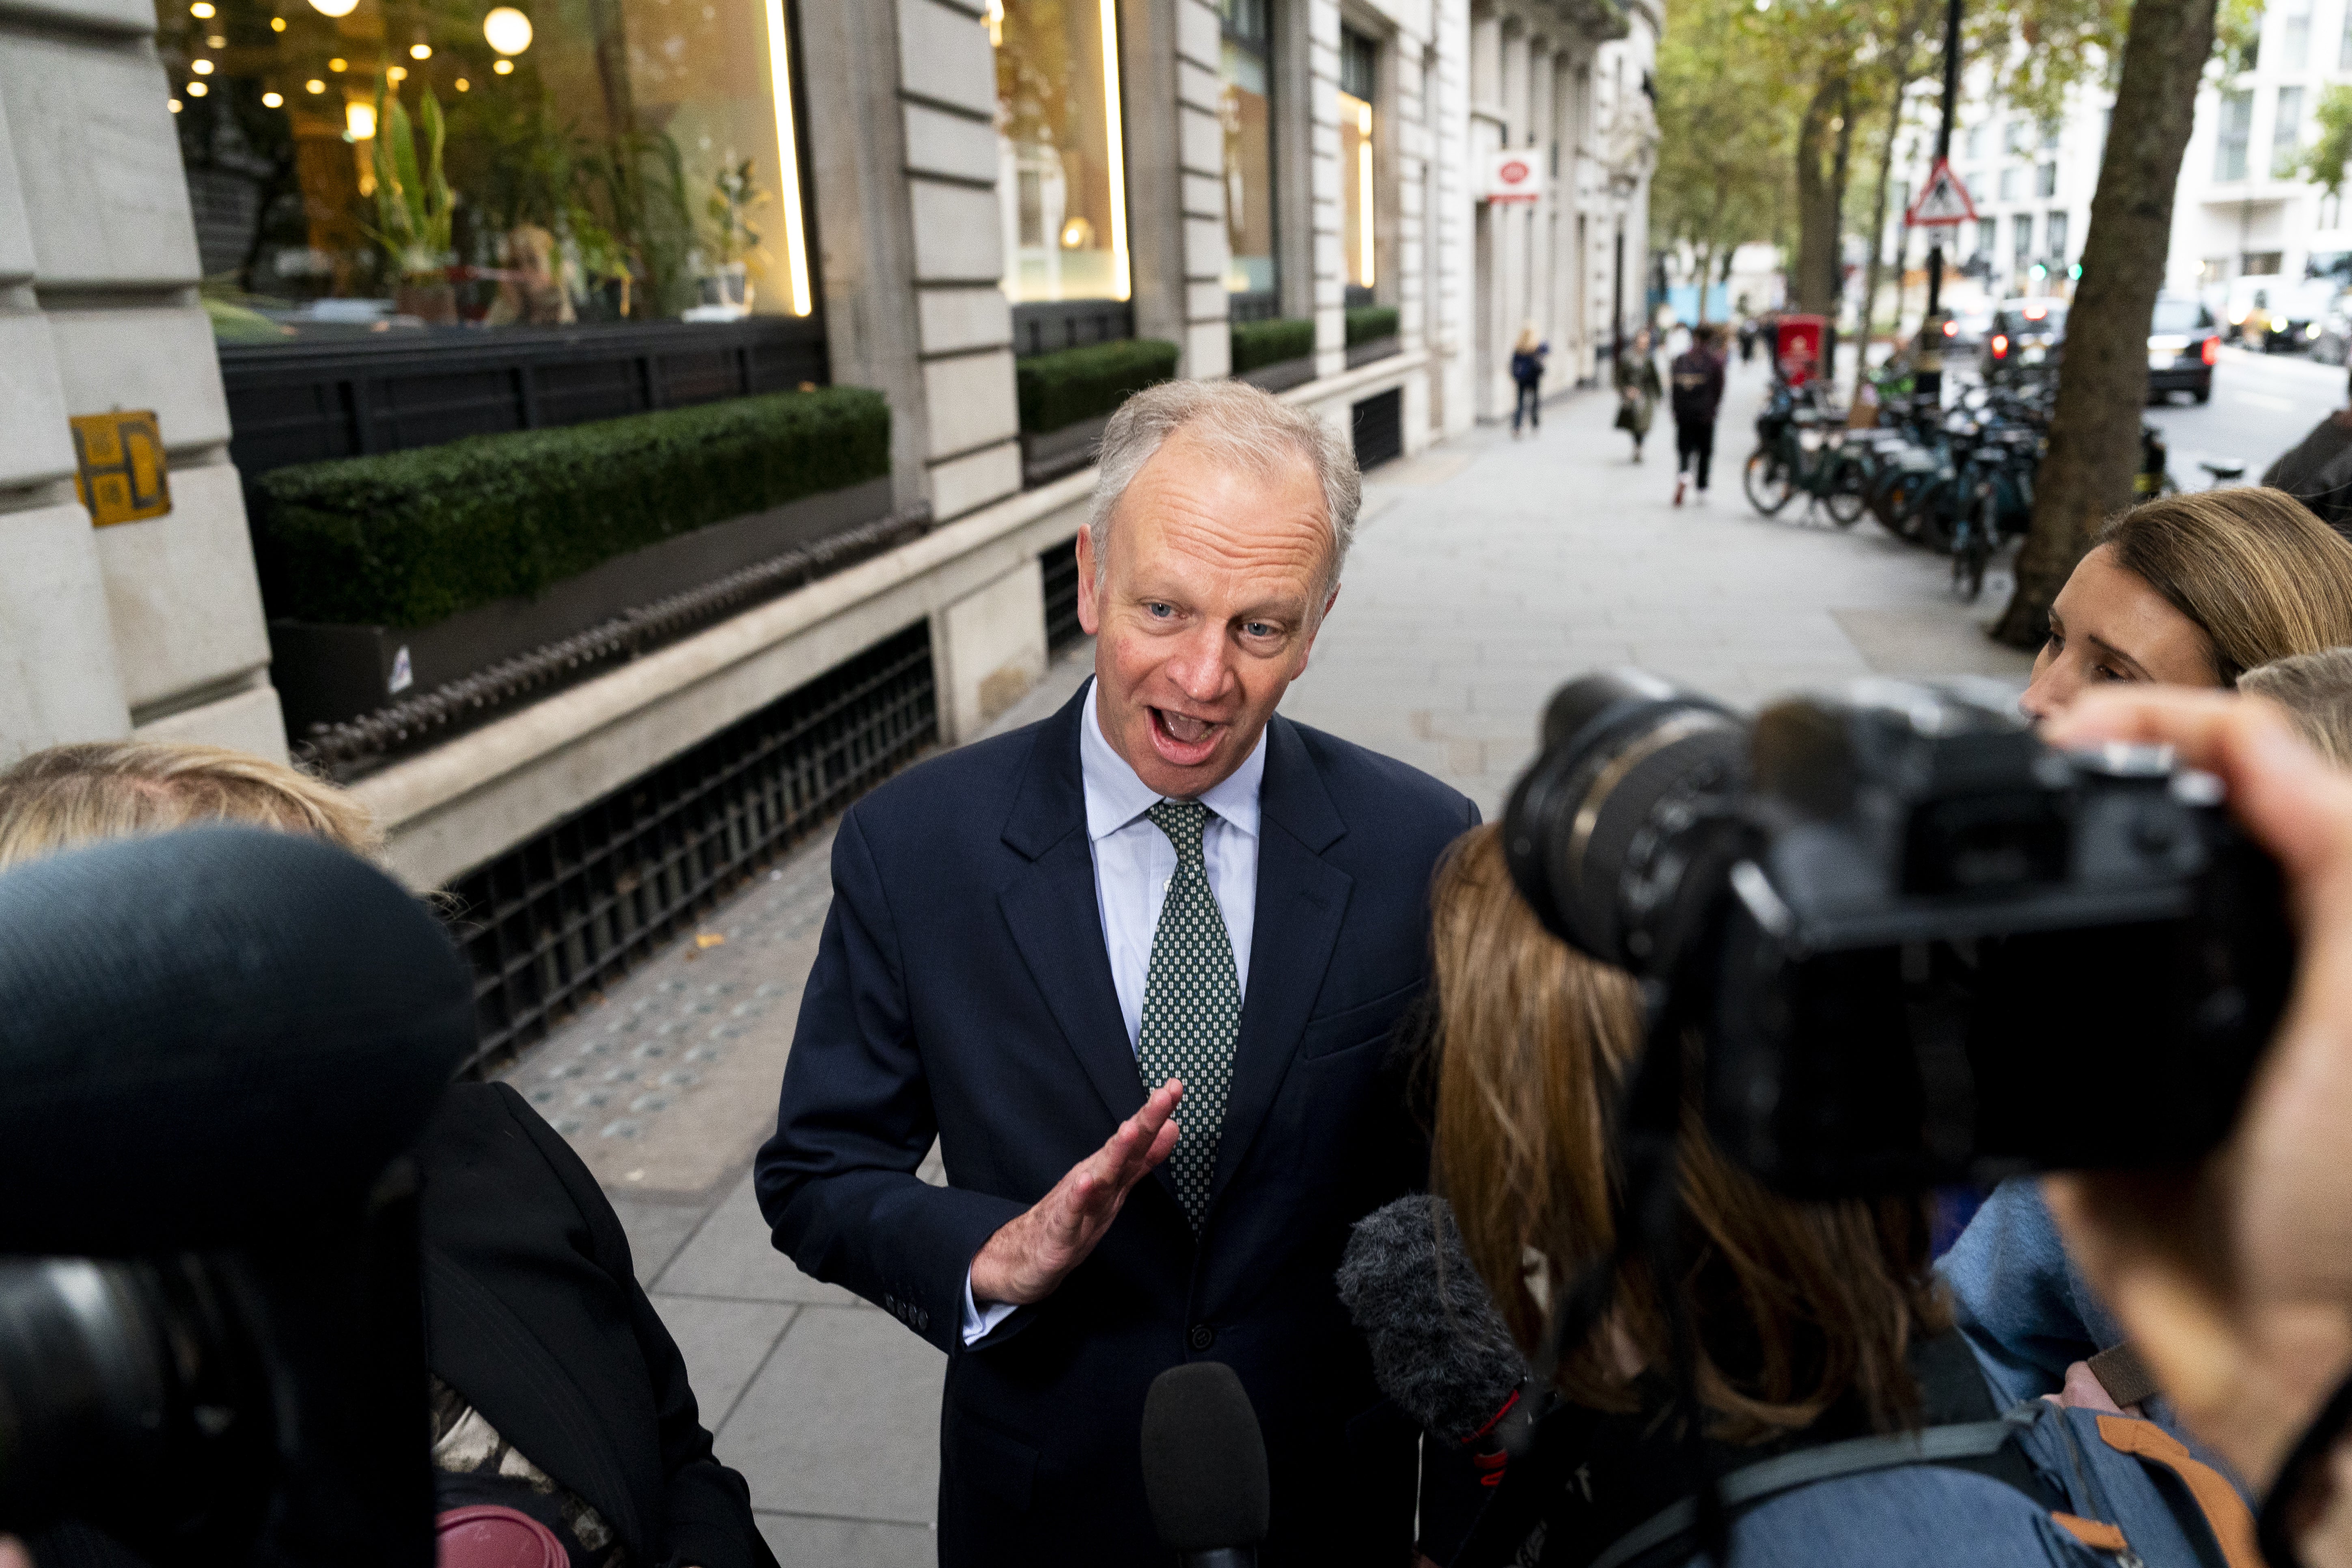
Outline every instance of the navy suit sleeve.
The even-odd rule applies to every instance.
[[[993,1232],[1024,1211],[1014,1200],[923,1183],[915,1173],[938,1132],[936,1117],[913,1025],[906,971],[887,889],[856,807],[845,816],[833,852],[834,898],[808,982],[782,1089],[777,1131],[756,1160],[756,1190],[776,1247],[817,1279],[838,1283],[882,1307],[944,1352],[960,1348],[962,1295],[971,1259]]]

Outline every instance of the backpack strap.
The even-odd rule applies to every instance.
[[[1737,1469],[1720,1479],[1717,1490],[1726,1510],[1738,1509],[1816,1482],[1909,1465],[1988,1458],[2005,1447],[2039,1416],[2039,1411],[2022,1404],[1999,1419],[1867,1436],[1802,1449]],[[1589,1568],[1622,1568],[1658,1548],[1694,1533],[1697,1521],[1696,1500],[1685,1498],[1665,1508],[1617,1540],[1590,1563]]]
[[[2221,1552],[2229,1568],[2263,1568],[2264,1559],[2258,1546],[2253,1516],[2238,1492],[2221,1473],[2196,1458],[2183,1444],[2152,1422],[2104,1414],[2095,1418],[2099,1435],[2109,1447],[2172,1471],[2187,1489]]]

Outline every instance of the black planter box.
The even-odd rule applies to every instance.
[[[1392,356],[1402,352],[1400,340],[1395,334],[1367,341],[1349,347],[1346,351],[1346,363],[1349,368],[1354,368],[1381,359]]]
[[[1260,366],[1236,374],[1232,378],[1251,384],[1269,393],[1279,393],[1315,379],[1315,360],[1311,355]]]
[[[1024,488],[1034,488],[1092,464],[1103,433],[1111,416],[1108,413],[1041,435],[1024,432],[1020,435]]]
[[[887,476],[700,529],[604,563],[532,598],[511,598],[467,610],[429,626],[401,628],[275,620],[269,624],[274,682],[282,700],[289,736],[301,737],[315,724],[347,721],[590,628],[615,616],[890,514],[891,481]]]

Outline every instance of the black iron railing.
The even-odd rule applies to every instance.
[[[245,480],[290,464],[431,446],[468,436],[555,426],[825,383],[830,373],[821,318],[760,317],[727,323],[655,323],[552,328],[437,329],[221,348],[220,361],[234,431],[229,453]]]
[[[1255,291],[1228,293],[1229,320],[1236,324],[1279,319],[1281,314],[1279,291],[1269,289]]]
[[[470,1070],[494,1066],[544,1035],[584,997],[678,934],[732,888],[937,741],[937,709],[928,623],[919,623],[730,725],[467,875],[454,885],[460,938],[475,970],[478,1040]]]
[[[1086,637],[1078,617],[1078,573],[1074,539],[1045,552],[1039,557],[1043,578],[1046,640],[1049,658]]]
[[[1109,300],[1021,303],[1012,308],[1015,357],[1032,356],[1095,343],[1131,339],[1134,335],[1132,306],[1128,302]]]

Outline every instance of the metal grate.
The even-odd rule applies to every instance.
[[[1043,579],[1046,640],[1049,658],[1086,637],[1078,616],[1078,572],[1074,538],[1039,555]]]
[[[459,879],[451,889],[461,906],[457,929],[475,971],[478,1043],[468,1070],[478,1071],[544,1035],[583,997],[680,932],[740,879],[797,841],[934,742],[939,733],[929,626],[921,622],[730,725]]]
[[[1400,457],[1403,450],[1402,394],[1398,388],[1357,402],[1351,407],[1351,426],[1354,454],[1360,471]]]

